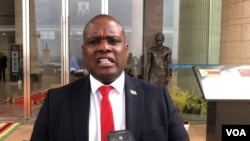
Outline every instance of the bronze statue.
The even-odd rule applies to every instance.
[[[170,73],[171,55],[171,50],[170,48],[163,45],[164,39],[164,35],[161,33],[159,33],[155,35],[156,46],[150,47],[148,50],[147,73],[147,77],[148,81],[154,83],[159,84],[163,84],[167,85],[169,81]]]
[[[138,73],[139,69],[138,71],[138,66],[140,62],[138,58],[132,55],[134,54],[130,53],[129,54],[127,62],[127,65],[126,70],[127,68],[127,73],[132,76],[137,78],[139,74],[138,75],[139,71]]]

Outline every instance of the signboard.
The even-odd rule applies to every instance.
[[[19,66],[19,62],[20,62],[22,46],[18,44],[11,44],[10,47],[10,80],[13,81],[17,82],[19,78],[20,69]]]
[[[193,69],[200,87],[205,99],[208,100],[250,100],[250,66],[194,66]]]

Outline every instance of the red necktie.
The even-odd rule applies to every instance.
[[[114,131],[114,125],[112,109],[109,99],[109,91],[113,88],[110,86],[102,86],[99,88],[99,92],[100,91],[102,95],[101,106],[101,141],[107,141],[107,133],[111,132],[109,131]]]

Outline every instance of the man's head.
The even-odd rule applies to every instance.
[[[85,27],[83,33],[83,39],[84,41],[82,47],[82,51],[83,59],[85,66],[89,72],[91,74],[98,80],[104,83],[104,84],[108,84],[114,81],[122,72],[126,66],[127,62],[128,52],[128,45],[126,42],[124,29],[123,28],[119,21],[112,17],[108,15],[97,15],[88,22]]]
[[[157,45],[159,46],[163,46],[162,45],[164,41],[164,35],[161,33],[157,33],[155,36],[155,40]]]

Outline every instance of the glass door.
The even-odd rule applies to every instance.
[[[22,45],[23,41],[22,22],[22,0],[2,0],[0,7],[0,65],[0,119],[6,119],[11,120],[17,118],[23,118],[24,114],[24,107],[23,102],[24,98],[23,91],[23,86],[20,80],[21,79],[20,60],[22,56]]]
[[[62,61],[61,50],[63,46],[61,41],[62,31],[61,19],[62,15],[62,0],[31,0],[30,3],[30,97],[31,117],[36,117],[46,95],[47,90],[50,88],[57,87],[61,85],[62,68]]]
[[[7,66],[5,70],[5,81],[0,76],[0,119],[14,120],[19,119],[23,120],[23,118],[28,119],[36,117],[46,95],[48,89],[61,86],[83,77],[88,74],[83,63],[81,51],[81,46],[83,41],[82,36],[83,29],[88,20],[94,16],[101,13],[109,14],[119,19],[125,27],[125,30],[128,42],[131,43],[130,50],[131,54],[135,56],[139,61],[142,55],[142,9],[143,4],[142,0],[135,2],[131,0],[127,1],[118,0],[97,0],[93,1],[87,0],[2,0],[0,7],[0,57],[7,56]],[[137,74],[139,78],[142,69],[140,60],[136,69],[141,71]],[[118,5],[122,6],[126,4],[126,8],[117,9]],[[119,17],[125,16],[124,19]]]
[[[73,80],[79,79],[87,75],[88,73],[83,64],[81,48],[83,42],[83,38],[82,34],[84,26],[90,19],[96,15],[101,14],[108,14],[118,19],[123,25],[125,29],[125,32],[130,49],[130,53],[133,58],[137,60],[135,64],[128,64],[125,70],[127,72],[133,72],[133,76],[140,78],[142,78],[143,64],[142,55],[143,46],[142,43],[143,12],[143,1],[141,0],[134,1],[130,0],[97,0],[93,1],[89,0],[70,0],[69,2],[70,10],[69,8],[70,21],[69,19],[70,27],[70,38],[69,36],[70,42],[69,56],[70,68],[70,79],[69,77],[70,82],[75,81]]]
[[[70,67],[69,72],[70,70],[69,81],[71,82],[77,79],[79,79],[87,75],[88,73],[83,64],[81,48],[83,41],[83,35],[82,37],[83,28],[90,18],[96,15],[101,13],[102,5],[102,4],[101,0],[89,1],[91,0],[70,0],[69,3],[69,11],[70,21],[69,19],[70,28],[69,41],[70,39],[69,56]]]

